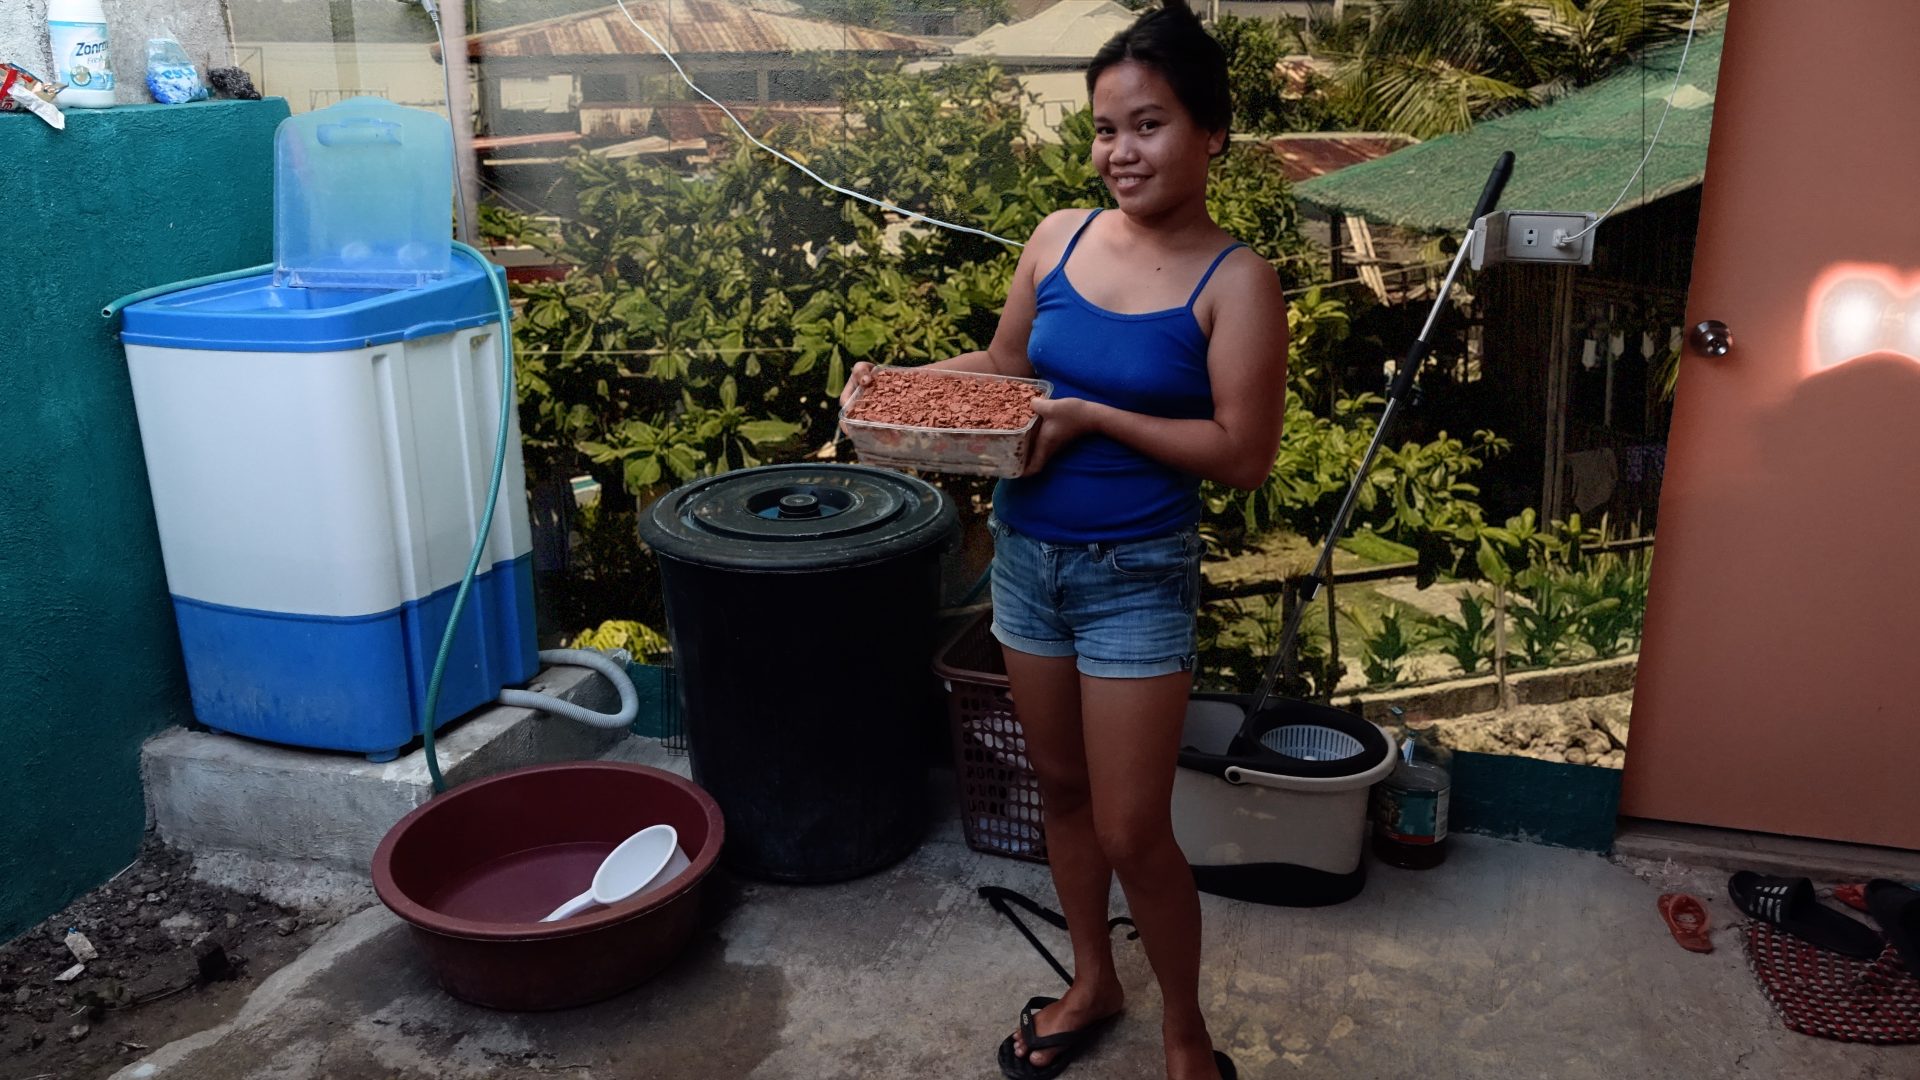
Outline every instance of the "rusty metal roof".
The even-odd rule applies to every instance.
[[[1278,158],[1288,180],[1295,183],[1337,171],[1348,166],[1377,159],[1419,141],[1409,136],[1390,132],[1303,132],[1282,135],[1269,140],[1268,145]]]
[[[925,55],[944,51],[937,43],[916,37],[777,13],[719,0],[630,0],[626,7],[638,21],[679,57],[757,55],[820,51]],[[473,35],[467,38],[469,58],[479,60],[519,57],[597,57],[628,55],[657,56],[655,49],[616,6]]]

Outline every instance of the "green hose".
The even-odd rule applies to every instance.
[[[209,285],[268,272],[274,269],[274,264],[269,263],[247,268],[206,275],[137,291],[110,302],[102,310],[102,317],[109,319],[117,317],[122,309],[130,305],[153,297],[204,285]]]
[[[494,294],[500,317],[502,366],[500,392],[500,410],[491,476],[482,517],[468,564],[459,585],[433,666],[421,720],[424,753],[435,794],[445,792],[446,784],[440,768],[435,747],[435,722],[443,677],[456,635],[458,624],[474,579],[485,554],[503,476],[508,434],[515,399],[511,336],[511,307],[505,290],[485,255],[472,247],[455,239],[453,247],[479,265]]]

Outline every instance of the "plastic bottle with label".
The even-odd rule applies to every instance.
[[[1375,857],[1389,865],[1410,869],[1428,869],[1446,861],[1452,753],[1427,730],[1409,731],[1404,725],[1395,732],[1402,752],[1392,774],[1375,786],[1372,797],[1373,834],[1372,847]]]
[[[54,100],[63,108],[108,108],[115,103],[115,82],[105,14],[101,0],[48,0],[48,23],[52,52],[54,81],[65,85]]]

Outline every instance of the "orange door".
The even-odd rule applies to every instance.
[[[1637,683],[1622,810],[1628,815],[1920,849],[1920,63],[1920,2],[1880,0],[1814,5],[1777,0],[1739,0],[1731,8],[1710,147],[1687,323],[1716,320],[1730,327],[1733,348],[1718,358],[1690,348],[1683,356],[1670,441],[1649,610]]]

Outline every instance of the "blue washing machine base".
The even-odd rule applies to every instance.
[[[361,753],[376,762],[391,761],[420,734],[429,677],[458,587],[449,587],[389,611],[360,616],[316,616],[228,607],[179,596],[173,597],[196,719],[215,730],[284,745]],[[496,699],[501,688],[530,681],[539,668],[534,624],[531,555],[493,565],[474,580],[443,678],[438,727]]]

